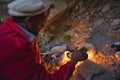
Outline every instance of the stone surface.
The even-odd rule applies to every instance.
[[[57,1],[56,1],[54,5],[54,8],[51,10],[50,15],[48,18],[48,21],[51,21],[52,20],[56,18],[57,19],[56,17],[60,17],[59,16],[61,17],[67,8],[67,4],[65,2]]]
[[[120,51],[116,52],[115,51],[115,56],[118,58],[120,58]]]
[[[116,79],[115,76],[116,76],[114,72],[106,72],[101,75],[96,76],[91,80],[118,80],[120,79]]]
[[[95,74],[96,75],[97,75],[103,72],[104,71],[102,67],[99,65],[91,61],[87,60],[88,61],[83,61],[85,62],[79,65],[77,70],[77,74],[82,74],[86,79],[87,80],[91,80]],[[79,80],[78,78],[77,80]]]
[[[102,12],[106,12],[110,10],[110,4],[105,4],[107,5],[103,6]]]
[[[120,24],[120,19],[114,19],[112,23],[111,24],[112,26]]]
[[[99,19],[95,20],[93,25],[96,26],[101,26],[103,24],[104,20],[104,18],[97,18]]]
[[[74,1],[69,2],[66,0],[57,0],[59,1],[51,0],[43,0],[45,4],[53,3],[54,5],[54,7],[55,8],[51,9],[50,14],[49,16],[46,24],[48,23],[49,24],[57,20],[63,16],[64,16],[64,14],[68,11],[69,11],[70,8],[74,6],[76,2]],[[77,1],[78,0],[76,0],[76,1]]]

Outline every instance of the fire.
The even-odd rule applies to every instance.
[[[66,64],[69,60],[70,62],[70,58],[71,54],[73,54],[69,51],[65,51],[63,55],[61,57],[59,61],[60,66]],[[81,61],[77,63],[75,67],[77,68],[78,66],[84,63],[84,61]],[[68,55],[69,53],[70,55]]]
[[[92,60],[93,62],[94,58],[95,52],[94,48],[89,48],[87,52],[88,56],[88,60]],[[84,63],[84,61],[81,61],[77,63],[75,67],[77,68],[78,66]]]
[[[82,61],[78,62],[75,66],[76,69],[79,65],[80,65],[84,63],[84,61]]]
[[[63,65],[69,61],[70,61],[70,58],[71,54],[73,54],[69,51],[65,51],[59,60],[59,64],[62,65]],[[93,60],[93,58],[95,54],[95,52],[94,48],[89,48],[87,52],[88,56],[89,61],[90,60]],[[77,65],[79,65],[83,63],[85,61],[80,61],[80,63],[79,61]],[[70,55],[68,55],[69,53]]]
[[[88,54],[88,58],[89,60],[93,60],[94,56],[96,52],[95,48],[92,44],[88,43],[86,43],[82,46],[85,47],[87,49],[86,53]]]
[[[65,51],[61,57],[59,61],[59,64],[62,65],[63,65],[69,61],[70,61],[70,59],[67,54],[69,53],[72,54],[68,51]]]
[[[89,58],[87,59],[92,60],[95,54],[95,50],[92,48],[91,48],[87,51],[88,57]]]

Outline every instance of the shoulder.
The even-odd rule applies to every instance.
[[[28,41],[25,37],[18,33],[10,31],[3,31],[5,32],[0,32],[0,54],[1,52],[0,56],[5,55],[3,56],[13,55],[14,53],[14,55],[18,53],[23,53],[21,52],[26,53],[27,53],[31,51],[31,42],[30,44],[29,39]]]
[[[22,45],[22,42],[24,44],[29,43],[29,41],[25,35],[19,28],[12,20],[13,19],[7,19],[6,22],[5,22],[1,25],[0,26],[0,45],[1,43],[3,47],[4,46],[7,46],[5,47],[10,46],[15,47],[13,46],[17,47]],[[1,48],[1,45],[0,46]]]

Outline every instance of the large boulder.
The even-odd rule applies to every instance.
[[[97,75],[103,72],[105,70],[102,68],[103,67],[89,60],[87,60],[85,61],[77,67],[77,69],[74,76],[74,80],[82,80],[80,79],[84,80],[83,79],[87,80],[91,80],[95,74],[96,75]],[[72,80],[73,80],[73,79],[72,78]]]

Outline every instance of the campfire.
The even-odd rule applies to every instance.
[[[89,50],[87,50],[88,58],[87,60],[78,62],[76,65],[76,68],[71,79],[72,80],[76,80],[74,79],[78,78],[78,76],[82,78],[83,77],[87,79],[85,80],[90,80],[92,79],[94,75],[98,75],[102,74],[105,70],[103,69],[105,68],[104,65],[105,65],[104,63],[105,59],[108,59],[107,56],[100,52],[96,53],[96,51],[93,45],[91,44],[86,43],[82,46],[80,47],[85,47]],[[65,47],[64,45],[65,50],[64,48],[64,51],[62,47],[63,47],[64,46],[60,46],[58,47],[63,51],[59,51],[57,52],[58,45],[57,47],[53,47],[55,48],[51,50],[54,52],[50,52],[42,53],[42,58],[47,68],[50,72],[52,72],[59,69],[59,67],[66,63],[66,62],[70,61],[70,58],[72,53],[69,51]],[[109,64],[110,63],[110,61],[112,66],[112,62],[110,60]],[[56,52],[58,53],[53,53]],[[111,57],[113,57],[112,55]],[[86,71],[87,69],[87,73]],[[83,76],[80,76],[81,75]]]
[[[63,65],[69,61],[70,61],[71,56],[72,52],[68,51],[66,47],[65,48],[65,44],[64,46],[58,46],[51,49],[52,52],[48,52],[42,53],[41,54],[43,61],[44,65],[45,63],[49,71],[54,71],[58,69],[59,69],[59,67]],[[89,50],[87,51],[88,57],[89,58],[87,59],[92,60],[95,54],[95,50],[93,46],[89,44],[85,44],[84,47],[85,47]],[[83,61],[79,62],[78,62],[76,66],[76,67],[82,64],[83,63],[85,62]],[[60,50],[61,48],[61,52]]]

